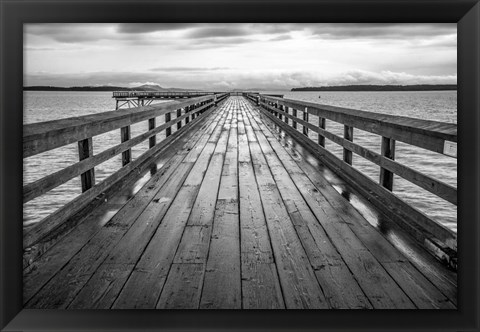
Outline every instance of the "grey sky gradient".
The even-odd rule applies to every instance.
[[[281,89],[303,86],[360,84],[454,84],[457,80],[457,24],[292,24],[288,23],[270,24],[229,24],[182,23],[86,24],[24,24],[24,84],[65,86],[106,85],[134,86],[140,84],[158,84],[163,87],[206,89],[240,89],[244,88]]]

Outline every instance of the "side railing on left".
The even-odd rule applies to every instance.
[[[124,109],[77,117],[45,122],[23,125],[23,159],[73,143],[78,143],[78,162],[23,186],[23,200],[24,204],[38,197],[80,175],[82,193],[59,209],[32,226],[24,229],[23,244],[24,249],[31,247],[79,211],[141,164],[145,162],[195,123],[197,119],[209,109],[229,95],[224,93],[214,94],[180,101],[174,101],[143,107]],[[97,154],[93,154],[92,137],[120,129],[120,143]],[[99,183],[95,182],[95,167],[100,164],[120,154],[122,159],[122,167]],[[132,138],[130,126],[143,121],[148,121],[148,131]],[[149,141],[149,149],[132,161],[131,148],[147,140]],[[154,120],[159,117],[164,117],[165,122],[158,126]],[[158,143],[157,135],[165,130],[165,138]],[[176,131],[172,135],[172,128],[175,124]]]

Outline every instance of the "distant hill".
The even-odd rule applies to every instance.
[[[172,88],[164,88],[158,85],[143,85],[136,87],[132,88],[132,90],[147,91],[167,91],[172,92],[179,91],[177,92],[188,91],[199,91],[197,90],[190,89]]]
[[[356,85],[334,86],[308,87],[292,88],[291,91],[429,91],[452,90],[457,90],[457,84],[447,85],[432,85],[424,84],[422,85]]]
[[[191,89],[169,88],[164,88],[158,85],[143,85],[131,88],[116,86],[89,86],[67,87],[45,86],[31,86],[23,87],[23,91],[170,91],[168,92],[177,91],[179,92],[184,91],[197,91],[199,90]]]

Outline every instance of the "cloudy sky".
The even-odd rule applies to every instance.
[[[136,86],[142,84],[157,84],[163,87],[206,89],[210,90],[244,88],[281,89],[304,86],[363,84],[449,84],[457,82],[457,24],[229,24],[153,23],[146,24],[24,24],[24,85],[84,86],[97,85]]]

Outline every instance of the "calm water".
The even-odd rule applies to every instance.
[[[457,123],[457,91],[433,91],[431,92],[279,92],[286,98],[389,114],[453,123]],[[111,92],[30,92],[24,92],[24,123],[31,123],[115,110],[115,101],[111,96]],[[410,167],[456,187],[457,183],[457,160],[398,142],[396,142],[396,160]],[[393,192],[431,217],[456,231],[457,219],[457,210],[455,206],[406,181],[395,175]],[[29,183],[61,169],[78,161],[76,143],[24,159],[24,184]],[[81,193],[79,178],[75,179],[24,205],[24,224],[30,224],[39,221]],[[120,131],[114,131],[93,138],[94,155],[120,143]],[[354,141],[359,144],[376,152],[380,152],[381,137],[354,128]],[[121,167],[121,160],[119,156],[95,168],[96,182],[101,181]],[[353,165],[359,169],[374,180],[378,181],[379,167],[354,154]],[[133,137],[147,130],[147,121],[131,126]],[[326,139],[326,147],[342,159],[342,148]],[[136,158],[148,148],[148,141],[132,149],[132,159]],[[343,135],[343,126],[327,121],[327,128],[338,135]],[[315,133],[310,133],[312,139],[316,139]],[[157,125],[164,120],[157,118]]]

